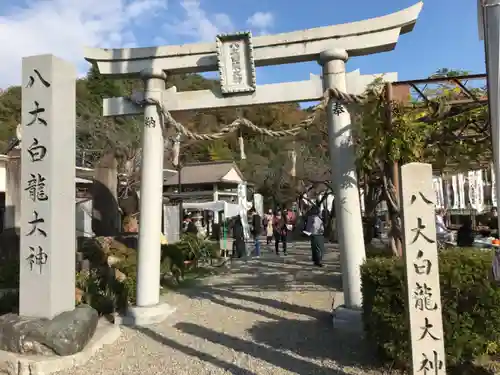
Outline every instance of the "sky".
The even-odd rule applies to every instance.
[[[88,70],[89,64],[83,60],[83,46],[108,48],[137,47],[214,41],[217,34],[238,31],[251,31],[253,35],[270,34],[350,22],[388,14],[413,5],[418,0],[360,0],[354,1],[324,0],[255,0],[251,1],[235,0],[0,0],[0,89],[20,83],[21,61],[23,56],[50,53],[75,63],[81,76]],[[441,68],[459,69],[477,73],[484,73],[484,47],[478,36],[476,0],[426,0],[414,31],[401,36],[394,51],[379,54],[352,58],[348,61],[347,71],[358,69],[365,74],[398,72],[400,80],[424,78]],[[320,66],[316,62],[281,66],[257,68],[257,84],[304,80],[309,78],[309,73],[320,74]]]

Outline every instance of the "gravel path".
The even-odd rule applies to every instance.
[[[123,328],[123,336],[113,345],[105,348],[83,367],[59,373],[59,375],[120,375],[161,375],[206,374],[276,375],[297,374],[303,375],[324,374],[379,374],[360,367],[367,357],[360,340],[349,335],[333,332],[330,314],[333,297],[339,298],[340,279],[337,253],[330,251],[326,258],[326,267],[321,269],[311,266],[307,244],[294,245],[287,257],[278,257],[265,247],[261,259],[246,262],[234,261],[230,273],[209,278],[200,285],[164,295],[165,301],[177,307],[177,311],[164,323],[140,329]]]

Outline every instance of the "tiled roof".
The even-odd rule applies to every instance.
[[[237,172],[241,179],[244,180],[242,173],[234,162],[209,162],[192,164],[183,166],[181,173],[181,184],[185,185],[194,184],[203,184],[220,182],[223,177],[233,169]],[[175,175],[169,177],[164,180],[164,185],[169,186],[178,185],[178,177],[176,173]]]

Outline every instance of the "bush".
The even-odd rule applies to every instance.
[[[178,284],[184,277],[186,272],[190,269],[197,268],[200,262],[208,262],[210,259],[217,258],[220,253],[218,244],[212,243],[199,238],[195,235],[191,234],[183,234],[179,242],[172,244],[162,246],[161,269],[162,275],[172,274]]]
[[[110,314],[116,312],[124,312],[129,305],[135,304],[136,292],[137,264],[137,254],[136,250],[128,247],[116,239],[111,237],[96,237],[98,238],[86,240],[79,249],[90,262],[90,269],[77,273],[76,282],[76,287],[82,291],[82,299],[77,303],[84,303],[88,304],[94,308],[102,315]]]
[[[440,252],[439,258],[441,294],[441,303],[443,311],[443,320],[447,361],[451,366],[471,362],[483,356],[500,353],[500,289],[491,278],[492,251],[480,251],[476,249],[452,249]],[[406,318],[406,291],[404,265],[402,258],[374,258],[368,260],[362,267],[363,319],[365,331],[368,339],[375,345],[383,358],[395,361],[399,366],[406,367],[410,364],[409,330]]]

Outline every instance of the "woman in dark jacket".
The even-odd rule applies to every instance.
[[[244,257],[242,256],[246,255],[245,246],[244,231],[242,222],[241,217],[242,216],[238,215],[235,220],[233,226],[232,234],[233,236],[236,255],[239,258]]]
[[[280,211],[278,211],[273,219],[273,231],[275,239],[275,251],[278,256],[279,254],[279,243],[282,242],[283,246],[283,251],[284,255],[287,255],[287,237],[288,233],[287,224],[286,220]]]

